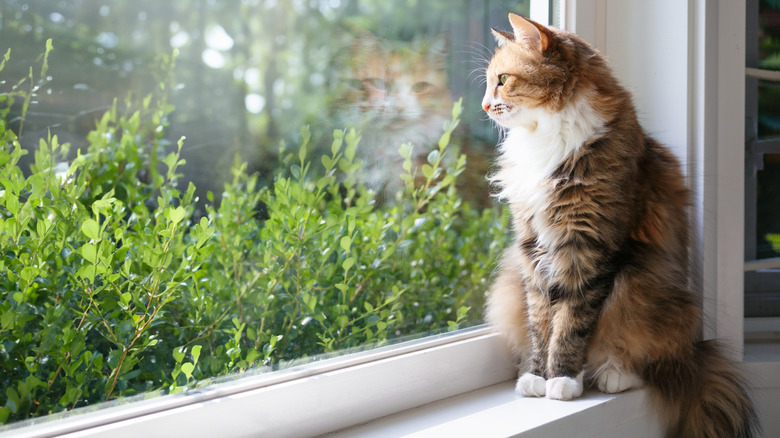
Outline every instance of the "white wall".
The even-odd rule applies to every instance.
[[[688,12],[684,2],[676,0],[630,1],[607,1],[605,38],[606,47],[604,52],[609,59],[616,74],[633,93],[642,124],[654,137],[674,150],[679,157],[686,160],[688,139],[688,120],[689,108],[688,89],[689,81]]]

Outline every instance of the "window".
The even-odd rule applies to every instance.
[[[580,0],[563,3],[558,10],[565,12],[562,23],[596,45],[612,59],[623,81],[636,91],[642,117],[650,124],[651,131],[685,158],[695,196],[692,224],[696,237],[695,248],[703,256],[698,271],[704,285],[707,337],[742,338],[742,295],[735,293],[742,285],[742,235],[733,231],[742,228],[743,187],[730,181],[742,181],[742,122],[741,93],[732,86],[744,77],[740,48],[745,29],[733,22],[742,22],[744,1],[722,0],[714,9],[711,2],[696,1],[681,9],[678,0],[619,2]],[[74,432],[82,436],[134,436],[165,433],[181,435],[247,435],[269,430],[311,435],[326,432],[511,379],[515,374],[495,337],[485,328],[477,327],[308,364],[270,373],[253,368],[241,378],[170,396],[141,400],[145,395],[94,412],[55,416],[56,421],[36,420],[38,424],[18,423],[22,428],[3,431],[15,436],[53,436]],[[488,11],[484,14],[452,13],[469,21],[467,41],[483,41],[490,48],[488,26],[505,23],[506,9],[495,2],[463,2],[472,11]],[[242,113],[256,121],[245,124],[252,129],[267,129],[267,121],[252,112],[270,105],[261,93],[244,99]],[[0,10],[0,42],[12,41],[5,36],[18,9],[25,8],[23,2],[9,1]],[[22,78],[30,65],[40,67],[39,51],[15,51],[11,58],[21,60]],[[13,32],[15,42],[18,35],[51,25],[48,20],[33,20]],[[93,63],[90,48],[75,43],[71,50],[82,55],[72,63]],[[213,13],[211,2],[182,3],[181,9],[204,10],[201,19]],[[212,99],[229,100],[224,90],[210,90],[211,82],[191,92],[211,93]],[[96,93],[81,80],[66,87],[70,93]],[[63,20],[66,15],[50,8],[40,15],[52,22]],[[293,129],[286,151],[296,151],[298,126]],[[235,47],[241,43],[230,26],[221,25]],[[486,139],[491,129],[475,121],[469,129],[484,129],[481,135]],[[102,16],[104,7],[81,10],[85,15]],[[65,138],[56,121],[41,123]],[[193,363],[192,349],[184,350],[181,363]],[[0,361],[8,350],[6,336],[0,340]],[[181,45],[177,66],[183,70],[184,49]],[[451,44],[448,53],[451,60],[460,45]],[[242,125],[241,118],[230,112],[229,121]],[[207,118],[189,122],[188,127],[199,127]],[[685,112],[682,118],[670,113],[669,107]],[[0,79],[5,81],[12,64],[10,60]],[[2,306],[7,303],[9,291],[3,289]],[[69,109],[75,121],[85,115]],[[8,92],[9,82],[0,84],[0,92]],[[57,80],[57,71],[51,62],[52,81]],[[43,107],[32,103],[27,114]],[[204,347],[197,368],[204,366]],[[541,1],[549,6],[542,15],[550,17],[549,1]],[[117,23],[106,32],[112,32],[125,24]],[[662,16],[664,25],[659,31],[657,19]],[[143,39],[148,27],[134,36]],[[164,40],[164,48],[169,50],[173,42]],[[172,37],[182,28],[168,29]],[[220,58],[209,52],[213,64]],[[53,116],[41,110],[37,117]],[[723,185],[711,176],[723,176]],[[776,367],[765,375],[777,376]],[[110,6],[126,7],[122,4],[105,2]],[[235,80],[246,82],[246,73]],[[25,12],[41,4],[27,5]],[[27,117],[25,131],[33,123]],[[470,123],[464,112],[462,124]],[[17,99],[16,114],[23,102]],[[20,120],[10,116],[12,126]],[[155,3],[135,2],[164,8]],[[197,141],[190,134],[185,142]],[[0,399],[0,405],[7,406],[7,399]],[[218,158],[228,154],[221,149]]]
[[[780,316],[780,205],[780,179],[780,86],[780,5],[776,1],[754,0],[747,3],[746,99],[745,234],[745,311],[747,317],[763,318]]]
[[[101,401],[160,391],[177,392],[218,375],[291,367],[322,355],[363,349],[479,324],[484,291],[506,234],[506,215],[492,205],[484,179],[497,133],[482,120],[476,76],[487,46],[492,47],[488,23],[503,23],[508,10],[527,14],[529,2],[411,1],[401,4],[367,0],[263,1],[221,2],[7,1],[0,12],[0,55],[5,54],[0,89],[4,139],[1,218],[3,251],[0,341],[0,422],[13,422],[82,407]],[[15,141],[30,154],[16,156]],[[460,112],[457,128],[451,119]]]

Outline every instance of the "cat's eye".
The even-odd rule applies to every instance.
[[[508,81],[509,77],[509,75],[507,74],[500,74],[498,80],[499,78],[499,85],[503,85]]]
[[[431,86],[432,85],[428,82],[422,81],[415,83],[412,88],[412,90],[416,93],[421,93],[427,91]]]

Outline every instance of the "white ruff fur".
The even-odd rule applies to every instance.
[[[587,98],[581,98],[558,112],[541,109],[529,109],[514,107],[508,114],[494,118],[501,125],[510,128],[505,139],[499,144],[500,158],[500,170],[490,178],[491,182],[498,183],[502,189],[496,196],[513,204],[520,203],[525,204],[532,211],[543,209],[548,190],[544,189],[543,182],[563,159],[576,150],[586,141],[599,133],[604,125],[603,119],[590,107]]]

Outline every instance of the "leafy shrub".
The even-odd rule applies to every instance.
[[[25,100],[30,93],[18,87],[0,97],[6,106],[0,110],[0,253],[0,385],[0,423],[43,415],[114,398],[154,390],[177,392],[211,377],[263,366],[273,369],[284,362],[358,346],[377,345],[409,335],[451,329],[478,321],[484,292],[495,258],[506,242],[507,216],[496,209],[477,211],[462,203],[453,185],[465,165],[465,156],[450,157],[449,136],[457,125],[460,103],[453,110],[453,118],[423,167],[413,168],[410,147],[403,145],[405,190],[392,202],[375,205],[376,196],[355,178],[362,164],[354,158],[361,137],[354,131],[334,131],[331,154],[312,160],[307,153],[312,138],[304,127],[298,151],[283,154],[281,170],[270,187],[258,187],[258,179],[237,164],[217,206],[207,206],[205,214],[196,215],[195,186],[181,190],[178,171],[184,139],[171,146],[163,138],[169,108],[163,94],[119,110],[116,102],[88,136],[88,147],[67,164],[68,144],[59,144],[56,136],[41,140],[28,173],[18,165],[25,152],[6,121],[13,98]]]

